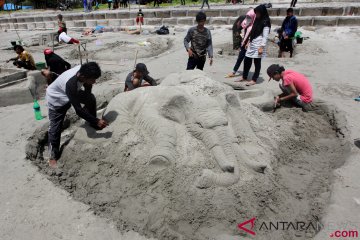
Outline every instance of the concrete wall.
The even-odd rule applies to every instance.
[[[344,7],[311,7],[295,8],[295,15],[300,16],[344,16],[353,15],[358,16],[360,7],[349,3],[349,5]],[[64,19],[66,21],[88,20],[109,19],[127,19],[136,17],[136,11],[129,12],[97,12],[85,14],[79,13],[63,13]],[[158,18],[189,17],[195,17],[199,10],[197,9],[191,9],[187,10],[183,9],[153,9],[149,10],[145,9],[144,11],[145,19],[150,18]],[[46,14],[42,16],[22,16],[10,18],[6,15],[0,19],[0,24],[9,23],[50,22],[57,22],[57,14]],[[245,14],[248,10],[248,8],[232,9],[224,9],[218,8],[216,9],[204,10],[208,17],[236,17]],[[286,8],[272,8],[268,10],[270,16],[286,16]]]
[[[32,94],[38,98],[45,95],[45,88],[46,82],[45,78],[42,76],[40,71],[27,71],[27,79],[25,83],[21,83],[14,85],[10,87],[0,88],[0,107],[8,106],[12,105],[28,103],[32,102],[33,100]]]
[[[343,26],[347,25],[354,26],[360,26],[360,16],[318,16],[314,17],[298,17],[299,26],[335,26],[339,25]],[[67,23],[68,29],[79,30],[86,28],[91,28],[100,25],[114,27],[135,26],[135,19],[105,19],[103,20],[91,20],[69,21]],[[157,26],[166,25],[194,25],[196,20],[192,17],[179,17],[175,18],[145,18],[145,25]],[[35,23],[26,23],[4,24],[0,24],[0,29],[17,29],[21,30],[30,29],[56,29],[56,24],[53,22],[37,22]],[[237,18],[238,17],[209,17],[207,23],[211,25],[232,25]],[[284,19],[282,16],[277,17],[271,17],[272,25],[280,25]]]
[[[7,68],[9,69],[1,68],[0,69],[1,76],[2,75],[4,76],[0,77],[0,85],[11,82],[11,81],[15,81],[26,77],[26,70],[17,69],[13,69]],[[7,75],[4,75],[5,74]]]
[[[360,25],[359,18],[360,6],[350,6],[342,7],[322,7],[318,8],[314,7],[295,8],[295,13],[298,17],[300,26],[311,25],[315,25],[334,26],[338,24],[343,25]],[[112,26],[131,26],[135,24],[136,11],[130,12],[96,12],[87,14],[73,13],[68,14],[64,12],[64,19],[67,23],[68,28],[76,28],[93,27],[97,25]],[[172,25],[176,24],[185,25],[194,25],[195,16],[199,10],[195,9],[177,9],[171,10],[167,9],[145,10],[144,9],[145,20],[145,24],[150,25]],[[42,16],[24,16],[10,19],[6,17],[0,18],[0,29],[18,29],[22,30],[31,29],[56,29],[56,15],[46,15]],[[248,10],[246,7],[239,9],[215,9],[205,10],[210,24],[219,25],[232,24],[234,19],[241,15],[245,14]],[[286,12],[286,8],[273,8],[268,10],[274,24],[279,25],[284,18]],[[353,18],[345,18],[350,16]]]

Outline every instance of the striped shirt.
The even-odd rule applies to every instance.
[[[266,47],[269,33],[270,29],[269,27],[264,27],[263,32],[263,33],[254,39],[250,42],[246,52],[246,57],[253,58],[265,58],[266,56]],[[263,47],[263,51],[262,55],[259,55],[258,53],[258,49],[261,47]]]

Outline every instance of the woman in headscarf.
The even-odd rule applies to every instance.
[[[246,86],[250,86],[255,84],[259,76],[261,68],[261,58],[264,58],[266,55],[266,48],[268,36],[270,32],[271,24],[269,16],[265,5],[258,5],[254,10],[256,17],[254,23],[250,32],[248,36],[244,40],[244,45],[247,50],[245,55],[244,64],[244,69],[242,79],[239,81],[246,81],[253,61],[254,60],[255,67],[255,71],[252,77],[252,80],[247,83]]]
[[[71,67],[70,63],[69,63],[62,58],[56,54],[50,49],[45,49],[44,52],[46,62],[48,69],[52,72],[57,73],[55,74],[60,75],[64,72],[70,69]]]
[[[232,73],[228,74],[227,77],[235,77],[236,73],[238,70],[245,56],[246,51],[245,47],[244,42],[248,37],[250,32],[251,32],[252,26],[254,23],[256,15],[255,14],[254,9],[252,9],[248,11],[243,21],[237,23],[238,27],[239,30],[243,29],[245,34],[244,39],[244,41],[241,43],[240,50],[236,63],[233,69]],[[240,16],[239,19],[241,18]]]

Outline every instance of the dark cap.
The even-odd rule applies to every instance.
[[[269,77],[270,77],[268,81],[270,81],[273,77],[276,73],[277,74],[281,73],[284,69],[283,67],[277,64],[273,64],[267,68],[267,73]]]
[[[144,75],[148,75],[149,73],[145,64],[143,63],[138,63],[135,68],[135,70],[143,74]]]

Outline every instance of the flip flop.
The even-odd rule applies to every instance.
[[[356,97],[358,98],[354,98],[355,101],[360,101],[360,97]]]
[[[240,75],[238,74],[228,74],[224,77],[227,78],[232,78]]]
[[[251,86],[256,84],[256,82],[252,81],[249,82],[244,85],[248,86]]]
[[[242,79],[238,80],[233,81],[235,82],[244,82],[249,80],[246,79]]]

